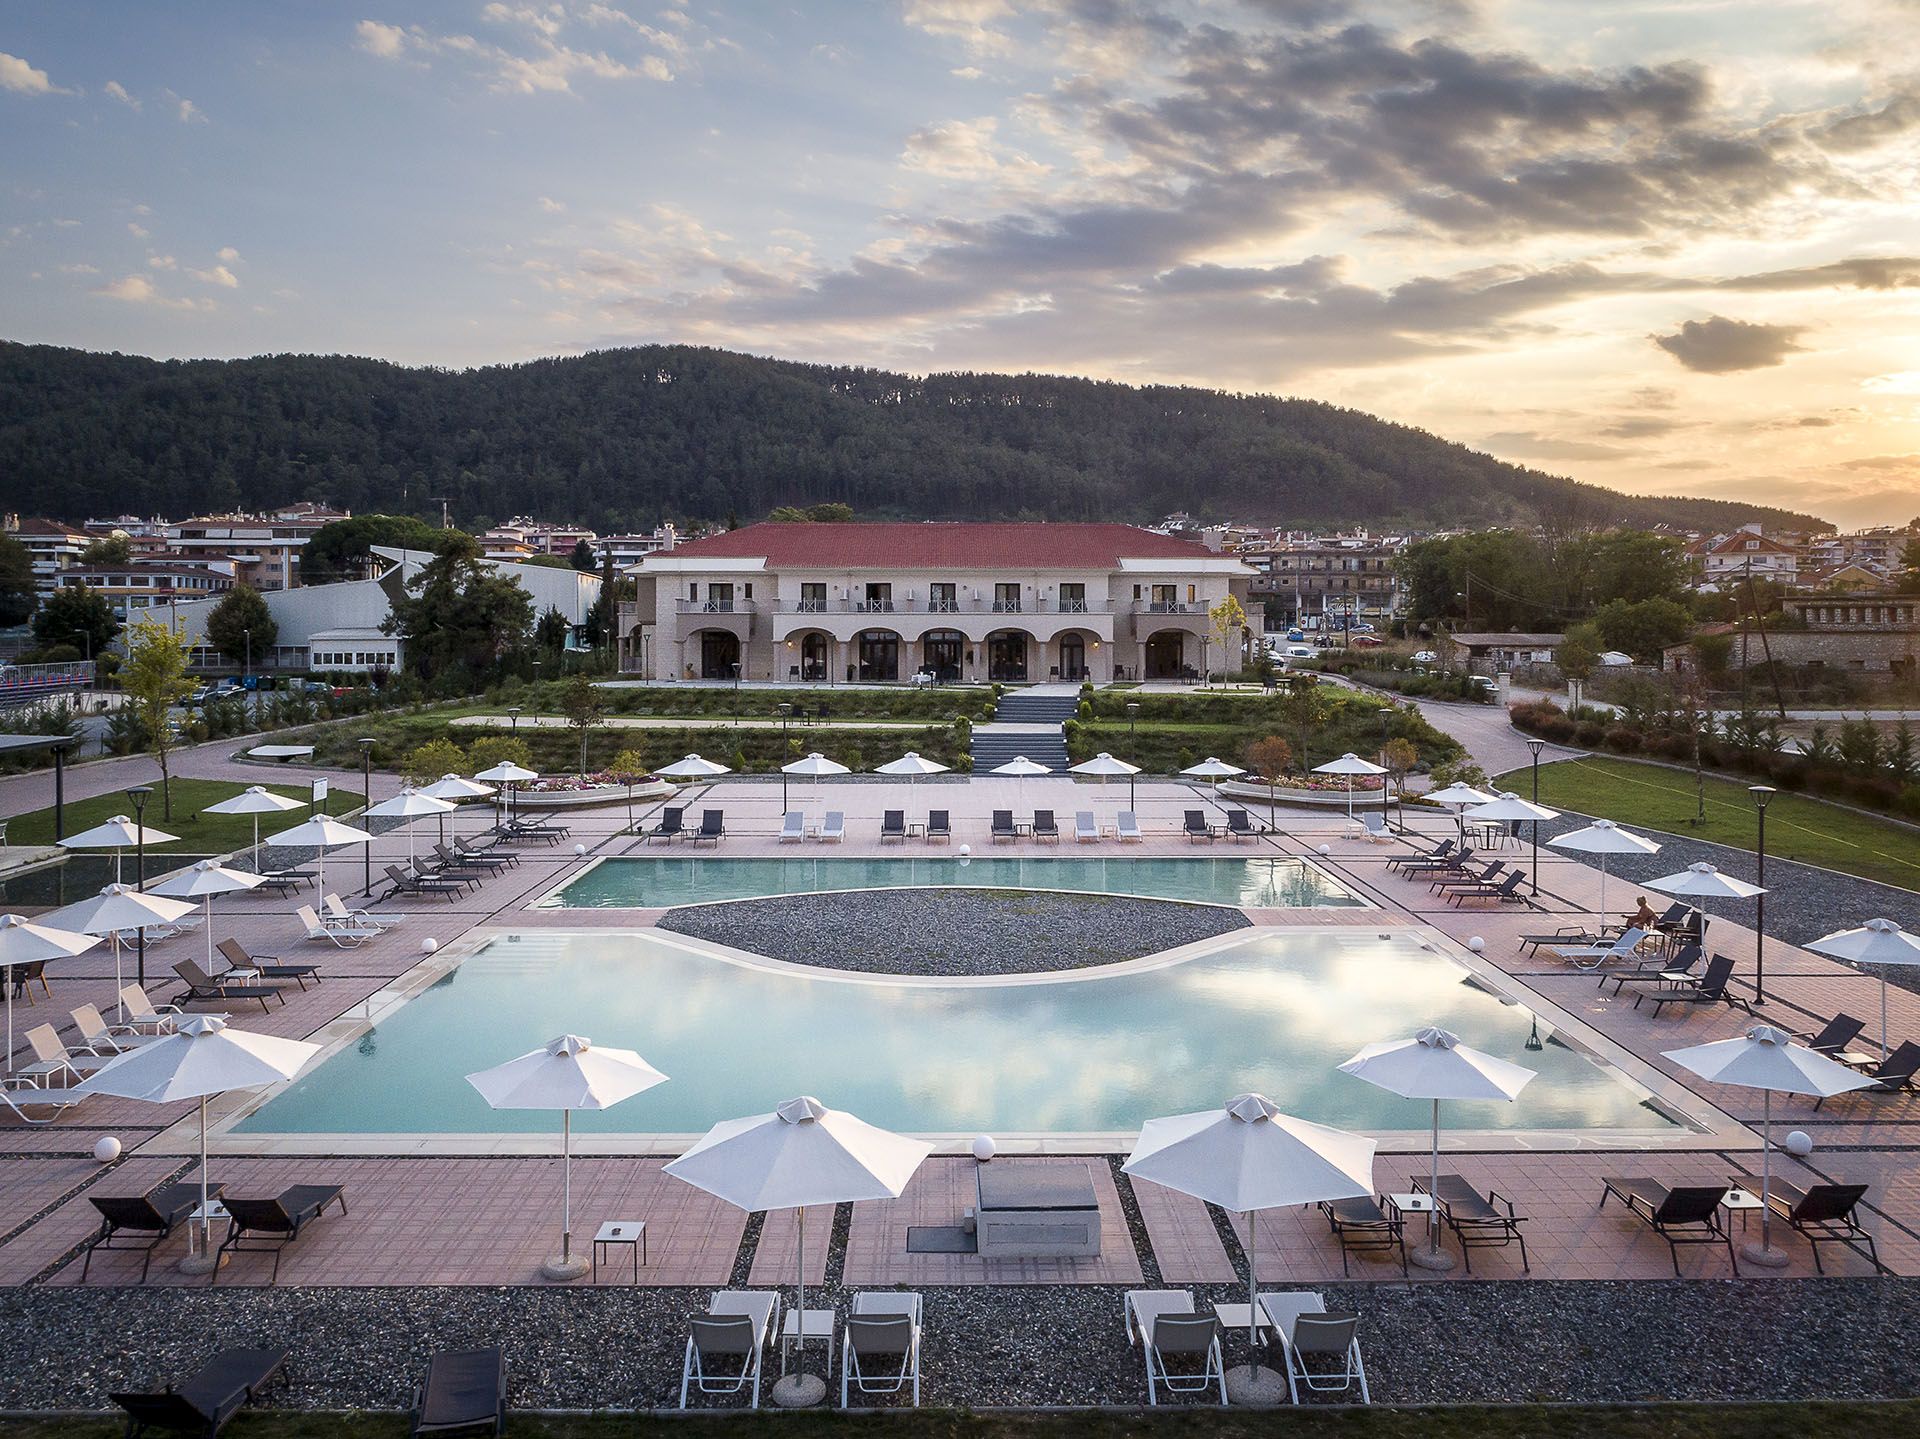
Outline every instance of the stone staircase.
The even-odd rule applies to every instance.
[[[985,774],[1021,755],[1053,771],[1064,772],[1070,764],[1061,725],[1076,712],[1078,700],[1077,686],[1053,685],[1006,692],[998,703],[993,721],[974,726],[971,747],[974,774]]]

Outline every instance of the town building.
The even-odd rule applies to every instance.
[[[1790,587],[1798,582],[1801,550],[1788,537],[1767,535],[1755,524],[1697,546],[1704,584],[1717,590],[1752,580],[1767,580]]]
[[[681,535],[672,523],[664,523],[647,534],[632,533],[601,536],[596,546],[596,557],[603,562],[610,556],[616,570],[628,569],[649,555],[672,549],[681,541]]]
[[[1514,633],[1455,633],[1450,636],[1453,663],[1474,673],[1491,676],[1506,673],[1524,665],[1552,663],[1559,648],[1566,641],[1563,633]]]
[[[299,554],[320,527],[351,515],[306,501],[262,514],[229,514],[194,517],[168,527],[168,558],[181,563],[230,562],[234,567],[236,580],[263,592],[292,589],[299,585]]]
[[[1254,641],[1263,629],[1251,592],[1252,567],[1197,542],[1122,524],[1020,523],[763,523],[680,544],[631,566],[637,598],[619,606],[621,668],[650,678],[902,682],[922,673],[942,682],[1157,679],[1194,676],[1223,662],[1208,610],[1231,595],[1242,605]],[[1245,632],[1234,636],[1229,666],[1242,664]]]
[[[516,517],[505,524],[485,530],[479,538],[486,558],[500,560],[522,560],[542,555],[570,558],[580,540],[594,546],[599,538],[590,528],[554,524],[525,517]]]
[[[159,561],[134,560],[119,566],[94,566],[78,563],[61,572],[56,580],[60,586],[84,585],[102,595],[124,625],[156,607],[219,596],[232,589],[236,582],[232,563],[212,562],[198,566],[177,565]]]
[[[1363,622],[1383,627],[1402,616],[1407,602],[1394,563],[1403,545],[1400,541],[1375,539],[1362,533],[1353,536],[1289,537],[1263,548],[1242,550],[1239,555],[1258,572],[1252,584],[1252,596],[1264,603],[1271,601],[1269,616],[1286,623],[1337,632]]]
[[[1920,595],[1891,595],[1875,591],[1859,593],[1812,593],[1789,596],[1781,601],[1787,625],[1768,628],[1764,634],[1754,625],[1719,627],[1718,632],[1731,635],[1727,667],[1734,670],[1771,663],[1790,668],[1821,668],[1886,675],[1909,681],[1920,672]],[[1684,672],[1696,664],[1691,644],[1671,646],[1663,654],[1663,667]]]
[[[42,594],[50,593],[58,585],[60,574],[76,561],[95,538],[81,530],[56,522],[8,513],[0,523],[7,535],[20,543],[28,551],[36,586]]]

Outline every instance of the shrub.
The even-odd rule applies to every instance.
[[[1641,732],[1627,725],[1617,725],[1608,729],[1605,735],[1606,746],[1619,754],[1631,754],[1642,747],[1642,737]]]
[[[1581,721],[1574,726],[1574,740],[1580,745],[1590,748],[1599,746],[1603,741],[1605,730],[1601,724],[1593,721]]]
[[[449,738],[441,737],[416,747],[409,756],[404,767],[405,776],[417,782],[432,783],[447,773],[462,773],[467,761],[464,752]]]
[[[509,761],[527,768],[534,768],[531,751],[527,740],[515,736],[492,734],[476,739],[468,748],[468,762],[475,771],[487,769],[504,761]]]

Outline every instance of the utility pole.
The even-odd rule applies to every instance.
[[[442,530],[451,529],[449,505],[450,497],[431,497],[427,497],[429,502],[436,502],[440,504],[442,511]]]

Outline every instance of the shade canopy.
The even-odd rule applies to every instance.
[[[1209,756],[1202,761],[1181,771],[1182,775],[1199,778],[1229,778],[1245,773],[1244,769],[1227,763],[1213,756]]]
[[[1430,802],[1452,807],[1492,803],[1498,796],[1480,790],[1461,782],[1456,782],[1440,789],[1431,791],[1420,797]]]
[[[1070,772],[1097,777],[1109,777],[1130,776],[1140,772],[1140,767],[1119,759],[1104,750],[1092,758],[1070,767]]]
[[[1018,755],[1014,759],[992,769],[991,773],[1019,778],[1042,776],[1050,774],[1048,767],[1032,760],[1023,755]]]
[[[100,936],[31,921],[18,914],[0,914],[0,968],[20,964],[37,963],[74,956],[100,944]]]
[[[98,935],[112,934],[172,923],[192,913],[194,904],[153,893],[144,893],[124,884],[112,884],[96,894],[43,917],[48,927]]]
[[[448,801],[408,787],[395,796],[366,810],[368,816],[410,819],[445,814],[453,811],[458,807]]]
[[[593,1045],[588,1038],[565,1034],[545,1046],[485,1070],[465,1076],[494,1109],[603,1110],[668,1079],[632,1050]]]
[[[226,868],[214,859],[204,859],[166,878],[153,886],[151,893],[182,899],[195,899],[253,889],[265,883],[264,876]]]
[[[928,759],[910,750],[899,758],[877,767],[875,773],[893,776],[915,777],[948,771],[949,767],[936,761]]]
[[[227,814],[259,814],[283,812],[304,807],[306,802],[275,794],[261,786],[250,786],[239,794],[204,807],[204,812]]]
[[[452,800],[488,797],[496,792],[492,787],[451,773],[442,776],[439,780],[421,788],[418,793],[440,800]]]
[[[1503,792],[1493,801],[1465,810],[1465,818],[1478,821],[1499,822],[1552,820],[1559,817],[1561,812],[1526,801],[1513,792]]]
[[[832,760],[817,752],[811,752],[802,758],[782,766],[783,772],[794,776],[819,778],[850,773],[849,767]]]
[[[478,772],[472,777],[477,780],[493,783],[513,783],[533,780],[539,777],[537,772],[530,770],[510,760],[504,760],[486,769]]]
[[[1425,1027],[1410,1039],[1379,1042],[1365,1046],[1337,1069],[1402,1097],[1427,1100],[1513,1100],[1536,1075],[1534,1071],[1460,1043],[1455,1035],[1438,1027]]]
[[[1556,836],[1547,841],[1548,846],[1573,852],[1606,855],[1617,854],[1652,854],[1661,848],[1657,842],[1621,828],[1613,820],[1599,819],[1585,827]]]
[[[1824,1097],[1872,1086],[1876,1081],[1804,1046],[1793,1043],[1790,1034],[1772,1025],[1759,1024],[1740,1037],[1664,1052],[1665,1057],[1697,1076],[1713,1082],[1813,1097]]]
[[[373,837],[363,830],[350,826],[328,816],[320,815],[309,819],[285,831],[269,836],[270,842],[278,846],[311,848],[323,850],[369,843]]]
[[[848,1113],[829,1109],[815,1098],[803,1096],[785,1102],[774,1112],[716,1123],[689,1151],[666,1166],[666,1172],[748,1212],[896,1197],[931,1150],[931,1145],[877,1128]]]
[[[1858,964],[1877,966],[1920,966],[1920,937],[1906,931],[1893,921],[1875,917],[1857,927],[1838,931],[1808,943],[1805,947],[1812,952]]]
[[[71,849],[106,849],[131,848],[141,845],[158,845],[177,841],[178,837],[163,831],[141,825],[128,816],[120,815],[79,833],[57,841],[60,846]]]
[[[705,759],[695,752],[658,769],[657,774],[677,778],[706,778],[731,773],[729,767]],[[493,776],[482,774],[480,778],[489,778]]]
[[[1239,1095],[1220,1108],[1148,1120],[1123,1168],[1125,1173],[1239,1212],[1371,1195],[1375,1140],[1281,1113],[1266,1097],[1252,1093]]]
[[[1363,759],[1349,751],[1336,759],[1314,767],[1312,773],[1347,776],[1368,776],[1386,773],[1385,767]]]
[[[1699,899],[1705,898],[1745,899],[1766,893],[1764,888],[1721,873],[1711,863],[1697,862],[1678,873],[1646,881],[1646,887],[1678,897]]]
[[[232,1028],[219,1016],[195,1014],[179,1020],[173,1031],[119,1055],[70,1091],[77,1097],[89,1094],[110,1095],[157,1103],[206,1098],[237,1089],[258,1087],[291,1079],[322,1048],[318,1044]]]

